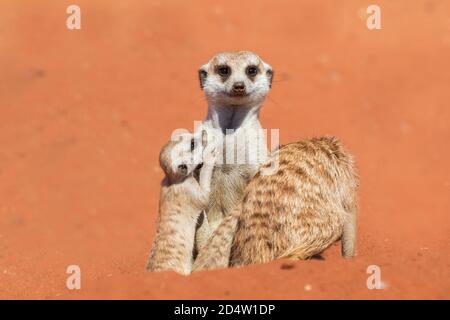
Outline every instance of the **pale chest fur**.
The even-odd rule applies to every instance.
[[[241,200],[243,191],[246,186],[258,170],[259,166],[267,159],[268,153],[266,139],[265,135],[258,120],[254,120],[238,128],[219,135],[220,151],[213,174],[211,189],[211,193],[207,210],[208,220],[213,230],[231,211]],[[211,122],[205,121],[204,127],[213,129]]]

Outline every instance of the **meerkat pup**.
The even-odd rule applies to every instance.
[[[163,148],[160,154],[160,164],[165,174],[161,189],[159,215],[157,225],[157,233],[152,248],[147,268],[148,271],[157,271],[172,270],[185,275],[190,274],[193,261],[193,250],[197,220],[200,214],[208,204],[210,189],[211,178],[215,160],[215,149],[213,145],[208,145],[206,131],[202,131],[200,135],[186,134],[179,135],[174,141],[169,141]]]
[[[274,153],[262,167],[245,189],[243,201],[223,222],[214,232],[208,243],[200,252],[194,264],[194,270],[262,263],[283,258],[306,259],[320,253],[337,240],[342,239],[342,256],[347,257],[354,257],[356,242],[357,194],[358,179],[354,168],[352,156],[346,152],[339,141],[332,137],[324,137],[287,144]]]
[[[212,133],[220,148],[213,174],[210,199],[204,216],[198,229],[196,244],[198,251],[206,242],[212,232],[242,199],[243,190],[260,166],[267,159],[267,144],[259,119],[259,113],[262,105],[271,87],[273,76],[272,68],[257,55],[247,51],[226,52],[215,55],[209,62],[201,67],[199,71],[200,84],[208,103],[208,115],[202,124],[201,129]]]

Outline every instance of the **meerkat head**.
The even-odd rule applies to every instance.
[[[273,70],[269,65],[260,59],[258,55],[248,51],[242,51],[233,53],[224,52],[216,55],[206,64],[200,68],[199,73],[200,85],[204,92],[208,101],[214,104],[221,104],[225,106],[238,106],[253,105],[262,103],[271,87],[273,76]]]
[[[195,170],[200,169],[203,163],[203,151],[207,145],[207,134],[205,130],[202,130],[201,132],[193,134],[188,133],[176,134],[162,149],[160,156],[160,165],[164,172],[171,182],[181,181],[187,177],[193,174]]]

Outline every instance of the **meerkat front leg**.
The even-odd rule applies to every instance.
[[[215,146],[207,146],[204,151],[204,161],[203,166],[200,172],[199,181],[200,187],[205,197],[209,198],[211,191],[211,184],[213,172],[216,160],[216,150]],[[196,232],[195,247],[197,254],[212,234],[212,230],[209,224],[208,218],[206,213],[204,210],[202,213],[202,221]]]
[[[204,162],[203,166],[200,172],[199,181],[200,187],[202,191],[208,198],[211,190],[211,185],[212,175],[214,167],[214,163],[208,163]]]
[[[216,147],[213,145],[207,145],[206,131],[202,131],[202,137],[203,143],[206,147],[204,148],[203,159],[203,166],[200,171],[199,180],[200,187],[208,198],[211,190],[211,184],[213,172],[216,160]]]
[[[192,270],[197,271],[209,269],[226,268],[229,266],[233,240],[236,230],[239,217],[243,206],[238,205],[229,216],[223,219],[219,227],[211,231],[208,239],[207,246],[205,246],[200,250],[198,255],[194,262]]]

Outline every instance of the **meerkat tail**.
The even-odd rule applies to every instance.
[[[289,249],[277,257],[277,259],[282,259],[301,260],[305,260],[313,256],[308,247],[309,246],[297,246],[299,247]]]
[[[193,265],[193,271],[197,271],[209,269],[225,268],[229,267],[229,263],[233,239],[236,229],[239,215],[241,211],[241,207],[239,204],[230,215],[226,217],[212,234],[208,241],[208,245],[204,246],[202,250],[199,253]]]

